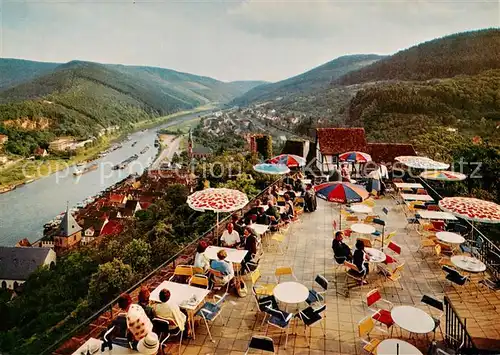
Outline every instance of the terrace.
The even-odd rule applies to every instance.
[[[319,324],[306,330],[310,341],[309,347],[303,332],[303,325],[299,321],[296,336],[291,330],[285,350],[285,333],[274,327],[261,326],[262,316],[257,309],[255,300],[250,291],[251,283],[248,276],[244,277],[250,292],[246,298],[240,298],[231,293],[222,312],[224,323],[220,317],[209,327],[215,342],[211,342],[203,322],[196,322],[196,339],[187,339],[182,342],[181,354],[243,354],[246,350],[252,335],[266,335],[273,338],[278,354],[366,354],[358,332],[358,322],[374,313],[366,304],[366,293],[378,287],[383,298],[397,305],[409,305],[421,309],[431,315],[438,316],[438,312],[421,303],[422,295],[428,295],[440,300],[444,300],[445,312],[441,325],[442,332],[438,329],[436,333],[438,342],[445,342],[451,348],[463,347],[456,353],[481,353],[479,349],[500,349],[500,295],[477,282],[481,276],[474,274],[471,283],[461,286],[450,283],[438,263],[440,259],[432,250],[423,257],[418,252],[421,238],[413,226],[408,226],[403,204],[396,203],[397,199],[388,197],[375,200],[374,213],[384,219],[386,234],[395,230],[394,242],[401,246],[402,251],[397,260],[406,262],[401,279],[396,282],[386,280],[371,267],[367,285],[352,288],[346,297],[345,272],[342,267],[335,269],[331,246],[333,232],[332,221],[339,219],[339,206],[318,199],[318,208],[315,212],[302,214],[298,220],[282,231],[285,236],[281,249],[267,246],[259,267],[263,276],[259,283],[273,282],[276,267],[290,266],[299,282],[311,289],[316,274],[324,275],[329,282],[325,301],[326,307],[324,323],[326,331],[325,336]],[[110,304],[65,338],[45,353],[71,354],[90,337],[98,337],[118,311],[107,312],[113,304]],[[175,265],[191,263],[196,242],[149,275],[141,284],[146,285],[152,290],[171,275]],[[393,338],[402,339],[414,345],[424,354],[428,352],[432,332],[427,336],[412,336],[394,324]],[[175,339],[166,343],[164,354],[179,354],[179,344]],[[376,329],[370,334],[372,338],[387,339],[390,335]],[[215,233],[212,229],[204,238],[212,241]],[[138,284],[128,291],[134,296],[137,292]],[[272,233],[263,237],[264,243],[267,239],[271,244]],[[288,305],[288,311],[295,311],[294,307]]]

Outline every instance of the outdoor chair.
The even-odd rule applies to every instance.
[[[365,281],[366,275],[367,274],[362,274],[357,267],[357,266],[350,262],[346,261],[342,264],[346,267],[346,276],[345,280],[346,292],[345,296],[349,298],[349,289],[354,287],[349,285],[349,280],[355,280],[356,282],[356,286],[362,286]]]
[[[313,285],[313,286],[309,291],[309,295],[306,301],[309,305],[310,305],[317,302],[322,303],[326,302],[325,301],[326,292],[327,292],[329,284],[328,280],[322,275],[318,274],[315,279]],[[321,289],[321,291],[316,291],[314,288],[314,284],[318,284]]]
[[[391,311],[393,307],[393,305],[390,301],[383,299],[378,289],[373,289],[367,294],[366,299],[367,305],[370,310],[373,311],[372,318],[376,321],[386,326],[388,331],[389,327],[391,330],[391,337],[392,335],[392,326],[395,325],[391,315]],[[382,308],[374,309],[370,307],[374,305],[379,302],[383,302],[387,304],[389,309]]]
[[[205,275],[207,273],[203,268],[199,267],[192,266],[192,271],[193,275]]]
[[[405,264],[404,262],[395,267],[395,268],[391,270],[390,268],[383,268],[381,267],[380,269],[385,277],[385,279],[391,281],[395,283],[401,279],[402,277],[403,272]],[[401,289],[403,289],[401,282],[400,283]]]
[[[416,194],[423,195],[427,195],[427,191],[426,190],[422,188],[418,188],[416,192]]]
[[[275,352],[274,342],[272,338],[264,336],[252,336],[248,347],[246,353],[245,351],[245,355],[249,354],[248,353],[251,349],[256,350],[258,350],[266,352],[270,352],[274,354]]]
[[[432,297],[427,295],[423,295],[421,302],[433,308],[438,311],[439,311],[439,315],[437,317],[433,316],[432,317],[435,323],[435,328],[434,326],[433,333],[434,335],[433,340],[435,340],[436,336],[436,330],[438,327],[443,335],[443,332],[441,326],[441,320],[444,314],[444,306],[443,302]]]
[[[363,223],[368,224],[373,222],[374,218],[377,218],[377,216],[369,215],[368,217],[367,215],[363,221]]]
[[[399,256],[401,253],[401,247],[397,244],[393,242],[390,242],[387,246],[388,249],[393,253]],[[386,259],[383,263],[383,264],[388,265],[393,263],[397,263],[397,258],[392,255],[385,253],[386,257]]]
[[[209,287],[209,279],[207,276],[203,275],[193,275],[189,281],[189,285],[191,286],[208,289]]]
[[[376,338],[370,340],[370,333],[375,329],[375,323],[372,317],[368,316],[361,320],[358,324],[358,335],[360,339],[363,344],[363,349],[370,354],[376,354],[376,347],[380,344],[381,340]],[[367,339],[364,338],[366,335]]]
[[[231,282],[232,281],[227,281],[227,283],[224,279],[224,275],[219,271],[213,269],[209,269],[210,281],[211,279],[212,285],[212,289],[220,289],[226,287],[226,294],[229,290],[229,286]]]
[[[227,296],[226,292],[223,296],[216,295],[213,297],[218,298],[218,301],[214,303],[212,302],[207,302],[197,311],[196,316],[200,316],[204,321],[210,338],[212,342],[214,342],[210,330],[209,323],[213,323],[218,317],[220,315],[224,326],[224,321],[221,314],[223,309],[225,300]]]
[[[179,336],[179,355],[181,354],[182,343],[183,333],[180,329],[176,323],[174,319],[166,318],[161,318],[155,317],[152,321],[155,330],[158,336],[160,343],[160,353],[163,354],[163,348],[165,343],[172,337]]]
[[[285,233],[279,232],[275,232],[271,238],[271,240],[276,247],[277,250],[279,250],[280,254],[283,255],[285,254],[285,250],[283,247],[284,242],[286,237]]]
[[[382,245],[382,236],[380,236],[376,237],[373,241],[373,244],[380,243],[381,247],[387,246],[392,240],[395,236],[396,235],[396,231],[393,231],[383,238],[384,245]]]
[[[293,318],[293,314],[281,310],[268,307],[267,312],[271,316],[268,321],[267,324],[277,328],[281,330],[286,332],[285,344],[284,349],[286,349],[288,340],[288,332],[290,323]],[[267,329],[266,332],[267,334]]]
[[[252,282],[252,287],[255,288],[256,294],[259,296],[269,296],[273,295],[273,291],[276,285],[277,284],[262,284],[258,286],[257,287],[257,282],[260,280],[261,276],[260,268],[257,268],[249,274]]]
[[[427,205],[427,210],[430,211],[441,211],[441,210],[438,205],[432,204],[431,205]]]
[[[371,240],[368,238],[358,237],[357,240],[362,241],[365,248],[371,248],[372,246]]]
[[[357,216],[350,216],[352,215],[348,216],[347,215],[346,220],[348,222],[358,222],[359,220]]]
[[[267,309],[270,307],[276,309],[278,308],[278,305],[273,295],[261,297],[260,298],[256,291],[255,287],[252,287],[252,293],[256,302],[257,308],[260,313],[264,313],[264,314],[261,325],[261,328],[265,320],[268,313],[267,314]]]
[[[372,222],[373,223],[379,226],[382,226],[382,232],[381,232],[377,230],[373,233],[371,234],[377,237],[383,235],[385,231],[385,226],[386,224],[384,220],[378,218],[374,218]]]
[[[372,207],[372,208],[375,207],[375,201],[374,201],[371,199],[367,199],[361,203],[367,206]]]
[[[432,220],[431,223],[434,227],[436,231],[444,231],[446,225],[444,221],[440,220]]]
[[[193,269],[191,265],[177,265],[174,271],[174,274],[170,277],[169,281],[181,280],[184,284],[185,283],[193,276]]]
[[[294,275],[293,270],[291,267],[278,267],[277,269],[276,267],[275,274],[276,282],[278,283],[282,282],[280,281],[282,276],[287,276],[287,275],[292,277],[294,281],[297,281],[297,277]]]
[[[439,258],[438,263],[441,266],[445,265],[448,266],[452,267],[454,266],[451,260],[448,256],[443,256],[442,253],[442,249],[441,244],[435,244],[434,246],[434,250],[437,258],[438,257]]]
[[[128,338],[128,330],[127,326],[126,313],[119,313],[113,321],[111,326],[104,332],[103,337],[103,342],[101,346],[101,351],[104,351],[105,348],[112,350],[113,345],[124,346],[122,347],[131,348],[130,342]]]
[[[307,328],[319,323],[323,332],[325,338],[326,336],[326,326],[321,322],[325,318],[321,315],[326,309],[327,306],[324,303],[322,306],[316,309],[310,306],[298,312],[295,316],[296,318],[300,319],[303,323],[305,327],[304,332],[308,346],[310,346],[310,340],[307,335]]]

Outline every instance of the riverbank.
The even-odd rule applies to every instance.
[[[156,118],[152,120],[142,121],[134,124],[132,129],[128,129],[112,135],[102,137],[100,142],[69,159],[54,159],[32,160],[23,159],[0,172],[0,191],[4,188],[11,186],[15,188],[23,186],[26,182],[30,182],[50,175],[66,168],[88,160],[95,157],[101,152],[107,149],[114,143],[125,139],[128,135],[141,130],[156,127],[183,116],[216,109],[214,105],[204,105],[191,110],[182,111],[169,115]]]

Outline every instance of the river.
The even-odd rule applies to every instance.
[[[169,127],[182,121],[190,120],[206,112],[198,112],[174,117],[166,123],[150,129],[144,132],[137,132],[130,135],[130,141],[122,142],[123,147],[94,162],[100,163],[98,169],[76,177],[72,174],[77,168],[73,166],[20,187],[13,191],[0,195],[0,246],[12,246],[21,239],[26,238],[32,242],[39,239],[43,236],[43,225],[65,210],[67,202],[71,208],[88,197],[93,196],[128,176],[132,173],[141,173],[158,152],[154,145],[157,129]],[[112,166],[121,162],[135,154],[139,155],[138,159],[131,163],[125,170],[111,170]],[[151,148],[143,154],[139,153],[147,144]],[[135,147],[131,145],[136,141]]]

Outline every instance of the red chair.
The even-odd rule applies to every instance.
[[[399,255],[401,254],[401,247],[397,244],[391,241],[388,245],[387,247],[394,252]]]
[[[387,329],[391,328],[391,337],[392,335],[392,327],[394,324],[391,314],[391,310],[393,306],[391,302],[386,300],[382,298],[380,293],[378,289],[374,289],[367,294],[366,298],[369,309],[375,312],[372,316],[373,319],[378,322],[385,325]],[[369,308],[379,302],[384,302],[388,305],[389,309],[380,308],[376,309]]]
[[[436,231],[443,231],[445,228],[445,222],[441,220],[433,220],[431,222],[433,226]]]
[[[343,231],[344,236],[349,237],[351,236],[352,232],[352,230],[351,229],[347,229]]]

